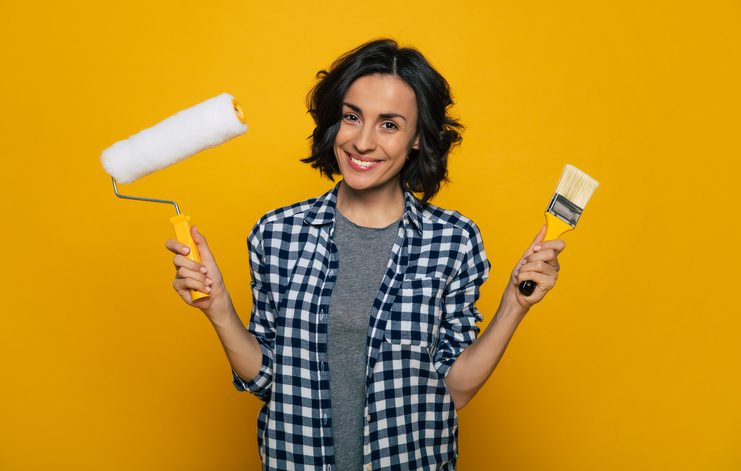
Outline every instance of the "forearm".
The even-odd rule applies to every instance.
[[[487,380],[501,359],[515,331],[527,312],[527,311],[516,303],[507,302],[503,297],[495,316],[485,331],[478,340],[463,351],[452,365],[446,377],[445,383],[457,408],[462,408],[471,399]]]
[[[225,307],[225,312],[217,316],[208,316],[219,338],[231,366],[238,375],[245,380],[250,381],[259,373],[262,362],[262,351],[257,340],[244,326],[232,303],[231,299],[227,294],[228,300]]]

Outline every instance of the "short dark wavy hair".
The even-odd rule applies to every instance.
[[[413,48],[400,48],[395,40],[387,39],[377,39],[366,43],[342,55],[331,66],[329,71],[322,70],[317,73],[318,81],[307,96],[307,107],[316,125],[310,138],[312,155],[301,160],[311,165],[332,180],[340,171],[333,145],[341,123],[343,98],[353,82],[362,76],[377,74],[397,76],[409,85],[415,92],[418,111],[417,134],[419,138],[419,149],[412,149],[409,158],[400,172],[400,182],[403,190],[421,194],[423,203],[429,201],[439,190],[442,183],[447,181],[447,159],[451,148],[461,142],[463,126],[447,113],[453,103],[449,85],[442,75],[436,71],[419,51]]]

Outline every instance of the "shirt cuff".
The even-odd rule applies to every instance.
[[[270,397],[272,382],[272,352],[268,351],[268,347],[260,344],[262,352],[262,363],[259,373],[251,380],[246,380],[240,377],[232,367],[232,384],[239,392],[249,392],[266,402]]]

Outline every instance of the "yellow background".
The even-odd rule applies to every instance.
[[[451,156],[451,180],[434,202],[465,213],[480,225],[493,269],[479,304],[489,323],[509,271],[542,224],[542,215],[565,162],[578,166],[601,182],[576,230],[566,235],[561,276],[555,290],[527,316],[490,381],[460,416],[460,470],[741,470],[741,415],[738,206],[741,57],[741,6],[740,2],[544,1],[284,2],[126,1],[122,2],[7,2],[0,17],[2,182],[3,313],[0,334],[0,470],[239,470],[259,468],[254,427],[259,401],[232,388],[229,366],[212,328],[201,313],[184,305],[172,289],[173,266],[164,242],[171,237],[171,207],[118,200],[98,160],[102,149],[187,107],[227,90],[242,101],[251,128],[245,136],[121,188],[125,193],[176,199],[208,238],[244,322],[249,314],[246,234],[264,211],[325,192],[331,185],[297,159],[306,155],[311,123],[303,102],[317,72],[344,51],[374,37],[389,36],[420,49],[450,82],[456,99],[455,113],[467,127],[463,145]]]

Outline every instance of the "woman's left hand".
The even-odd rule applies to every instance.
[[[546,226],[544,225],[511,273],[510,280],[505,291],[505,297],[515,300],[524,310],[528,310],[533,305],[542,300],[546,293],[554,287],[560,268],[557,256],[565,249],[565,242],[561,239],[543,241],[546,231]],[[519,290],[519,285],[525,280],[532,280],[538,284],[531,295],[526,297]]]

